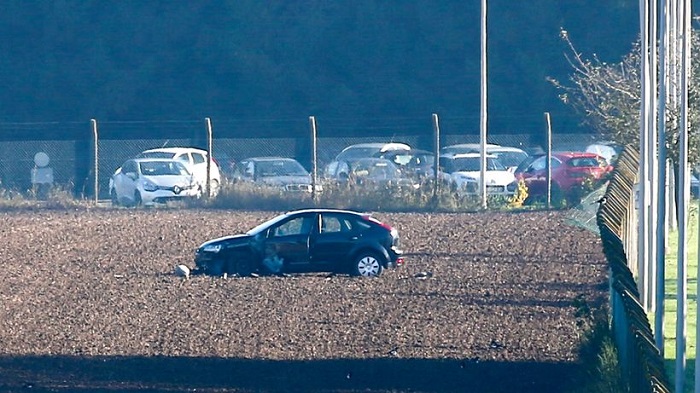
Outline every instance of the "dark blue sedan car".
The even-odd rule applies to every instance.
[[[403,253],[400,247],[398,230],[366,214],[347,210],[317,208],[293,211],[277,216],[242,234],[223,237],[205,242],[197,249],[195,258],[196,272],[217,275],[249,276],[253,274],[273,274],[303,272],[332,272],[347,273],[357,276],[378,276],[386,269],[398,267],[404,263]]]

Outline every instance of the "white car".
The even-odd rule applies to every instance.
[[[486,144],[486,153],[495,156],[506,168],[512,172],[526,159],[529,157],[528,153],[521,149],[516,147],[497,145],[499,144]],[[445,155],[463,153],[479,153],[481,147],[479,143],[469,143],[465,144],[459,144],[447,146],[441,149],[441,154]]]
[[[207,183],[208,155],[207,151],[202,149],[189,147],[164,147],[146,150],[140,153],[136,158],[165,158],[179,160],[183,162],[187,165],[194,176],[197,183],[201,189],[203,194],[206,189]],[[219,193],[221,182],[221,175],[219,166],[213,158],[211,161],[210,182],[211,196],[214,197]]]
[[[330,178],[337,177],[339,174],[339,163],[356,160],[362,158],[366,158],[375,157],[377,153],[381,153],[398,150],[403,150],[407,151],[411,150],[411,146],[405,143],[393,142],[384,143],[379,142],[377,143],[361,143],[348,146],[341,151],[334,159],[331,163],[326,166],[324,173],[325,177]]]
[[[154,158],[137,158],[126,160],[110,179],[109,188],[110,195],[113,205],[124,205],[129,206],[150,205],[188,198],[197,198],[201,196],[201,189],[187,166],[181,160]]]
[[[460,153],[440,156],[440,167],[443,172],[449,174],[448,179],[455,184],[459,190],[468,193],[477,193],[480,182],[481,170],[481,158],[480,153]],[[514,195],[517,189],[517,181],[514,173],[507,168],[500,162],[496,156],[488,154],[486,158],[485,182],[488,195],[497,195],[510,196]]]

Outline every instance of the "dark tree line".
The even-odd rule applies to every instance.
[[[439,113],[446,133],[479,133],[480,1],[439,0],[389,1],[369,0],[342,1],[310,0],[301,2],[285,1],[221,0],[197,1],[10,0],[2,2],[0,27],[0,122],[112,120],[229,119],[258,119],[257,126],[284,133],[288,123],[313,114],[329,129],[341,133],[367,135],[394,127],[396,132],[415,132],[417,128],[429,128],[430,113]],[[638,1],[628,0],[490,0],[489,9],[489,129],[495,133],[531,133],[543,130],[543,112],[551,111],[556,129],[568,133],[582,130],[580,117],[557,99],[557,93],[546,77],[563,79],[571,72],[558,31],[565,27],[580,50],[617,62],[629,51],[638,33]]]

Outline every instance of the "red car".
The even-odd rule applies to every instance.
[[[593,186],[605,178],[612,168],[604,158],[594,153],[584,152],[558,152],[551,155],[551,180],[552,188],[551,193],[553,201],[565,200],[570,203],[578,203],[587,187]],[[528,189],[528,198],[526,202],[531,203],[545,200],[547,195],[547,155],[535,157],[528,165],[522,165],[515,171],[516,179],[525,181]]]

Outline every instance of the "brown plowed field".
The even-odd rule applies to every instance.
[[[583,297],[596,308],[606,300],[606,267],[600,241],[595,234],[565,224],[564,212],[446,214],[378,213],[374,216],[399,229],[408,264],[372,280],[341,275],[309,274],[285,277],[223,278],[196,275],[187,281],[172,274],[175,264],[192,265],[193,251],[201,242],[217,236],[244,231],[276,213],[171,209],[18,210],[0,213],[2,272],[0,279],[0,392],[284,392],[565,392],[579,367],[577,349],[582,331],[577,327],[575,299]],[[432,278],[416,278],[420,272],[432,272]]]

